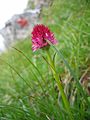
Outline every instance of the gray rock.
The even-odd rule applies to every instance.
[[[30,9],[35,8],[47,7],[50,6],[53,2],[53,0],[29,0],[28,2],[28,6],[26,6]]]
[[[40,13],[40,10],[38,9],[34,9],[36,10],[28,10],[26,11],[25,9],[24,13],[15,15],[9,20],[5,23],[5,27],[0,30],[0,34],[3,36],[4,40],[5,47],[8,48],[14,41],[19,40],[25,39],[29,34],[30,36],[30,33],[34,25],[38,23],[38,21],[39,17],[38,17]],[[20,23],[20,19],[22,21],[24,21],[24,23]],[[26,25],[25,23],[26,21]]]

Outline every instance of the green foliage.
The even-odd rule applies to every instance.
[[[6,53],[0,56],[0,120],[57,120],[69,120],[68,115],[62,104],[62,100],[56,84],[54,79],[51,73],[50,68],[48,68],[48,64],[44,60],[42,56],[46,56],[45,52],[41,53],[39,49],[34,54],[31,49],[31,39],[26,39],[26,40],[18,42],[15,47],[17,50],[13,48]],[[42,23],[49,26],[54,33],[58,41],[58,45],[54,48],[52,46],[50,51],[56,66],[58,74],[60,75],[62,83],[64,84],[66,94],[70,102],[73,115],[74,119],[81,120],[89,120],[90,116],[90,103],[89,96],[86,91],[87,87],[88,86],[80,85],[80,80],[87,69],[90,74],[90,32],[89,34],[90,26],[90,5],[88,1],[82,0],[54,0],[54,4],[47,9],[43,9],[41,17],[42,19]]]

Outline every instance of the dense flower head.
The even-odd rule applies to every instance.
[[[48,44],[47,40],[51,42],[52,44],[56,44],[57,42],[57,41],[54,36],[54,35],[47,26],[46,26],[42,24],[38,24],[40,25],[36,25],[33,29],[32,34],[32,50],[35,51],[46,46],[49,46],[49,42]]]

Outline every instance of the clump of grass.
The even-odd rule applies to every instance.
[[[58,88],[46,61],[44,61],[42,56],[47,57],[45,53],[40,54],[40,50],[35,53],[31,52],[31,46],[30,39],[25,40],[19,43],[15,46],[16,50],[14,48],[7,53],[1,55],[0,60],[0,115],[0,119],[2,120],[6,119],[7,120],[45,120],[69,120],[68,114],[63,104],[60,92],[59,93]],[[54,0],[53,4],[48,10],[44,9],[42,17],[42,23],[47,24],[55,34],[55,35],[59,42],[57,48],[53,46],[51,47],[50,52],[53,56],[54,61],[55,59],[56,70],[64,87],[64,90],[70,104],[70,108],[73,115],[73,119],[82,120],[89,120],[90,116],[90,98],[88,92],[89,83],[89,79],[85,79],[86,77],[88,78],[90,70],[89,68],[90,66],[90,44],[89,37],[90,39],[89,28],[89,16],[90,14],[89,5],[86,1],[82,0],[71,0],[67,2],[66,0],[62,1]],[[79,82],[84,80],[83,84]]]

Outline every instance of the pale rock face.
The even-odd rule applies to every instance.
[[[27,6],[31,9],[33,6],[35,8],[46,7],[50,6],[52,4],[53,0],[29,0],[29,5]]]
[[[1,36],[2,34],[2,38],[0,37],[2,40],[0,42],[0,50],[1,48],[0,52],[2,49],[3,51],[5,46],[5,48],[9,48],[11,44],[12,46],[13,42],[14,44],[16,40],[22,40],[28,37],[29,36],[30,36],[31,31],[34,25],[38,23],[39,19],[38,21],[38,18],[40,11],[39,9],[36,9],[32,10],[27,10],[25,11],[21,14],[19,14],[12,16],[12,18],[6,22],[5,27],[3,27],[0,31]],[[28,24],[24,25],[26,21],[28,22],[26,23]],[[20,23],[16,22],[19,20]],[[1,47],[2,45],[3,47],[3,48]]]
[[[0,53],[4,51],[5,51],[6,47],[5,49],[4,41],[4,37],[3,39],[2,35],[0,35]]]

